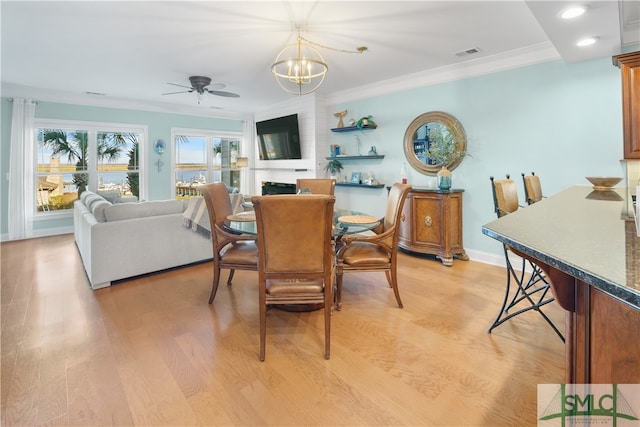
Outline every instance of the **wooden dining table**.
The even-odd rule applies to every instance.
[[[377,218],[358,211],[348,209],[334,208],[332,234],[335,240],[339,240],[341,236],[348,234],[354,234],[368,231],[376,227],[381,221]],[[246,211],[229,215],[223,223],[223,227],[228,231],[235,233],[257,235],[257,228],[254,211]]]

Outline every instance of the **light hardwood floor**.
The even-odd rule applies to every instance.
[[[268,319],[266,362],[259,362],[259,322],[255,272],[237,271],[232,288],[221,284],[214,305],[207,304],[212,275],[210,262],[128,280],[95,292],[89,287],[72,235],[8,242],[1,244],[1,420],[3,426],[60,425],[130,425],[149,426],[172,425],[293,425],[536,426],[536,384],[564,382],[564,345],[536,312],[525,313],[486,334],[501,301],[505,280],[504,269],[475,262],[455,261],[450,269],[434,259],[399,254],[399,284],[405,309],[399,309],[382,273],[346,274],[342,311],[332,314],[331,360],[323,358],[323,313],[293,313],[271,310]],[[545,310],[558,326],[564,325],[564,313],[554,302]]]

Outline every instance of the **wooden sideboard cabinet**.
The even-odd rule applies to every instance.
[[[624,154],[624,159],[640,159],[640,51],[619,55],[613,57],[613,63],[621,69],[622,84],[623,114]]]
[[[462,240],[462,194],[464,190],[458,189],[453,189],[449,192],[445,192],[434,189],[413,188],[408,195],[404,205],[402,215],[400,219],[399,240],[399,248],[409,251],[426,254],[431,254],[437,256],[445,266],[452,266],[454,257],[463,260],[469,260],[463,247]]]

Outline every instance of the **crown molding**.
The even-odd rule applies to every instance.
[[[1,88],[2,98],[20,97],[39,101],[57,103],[79,105],[108,108],[137,110],[173,114],[217,118],[222,118],[243,120],[253,115],[249,113],[199,108],[168,103],[160,103],[121,98],[107,97],[99,95],[80,94],[13,84],[3,82]]]
[[[463,62],[455,65],[442,67],[402,76],[372,84],[365,85],[327,95],[326,100],[328,104],[332,105],[371,97],[371,93],[378,95],[384,95],[422,87],[444,83],[527,66],[559,59],[560,55],[550,42],[546,42],[533,46]]]
[[[382,95],[483,75],[560,59],[560,56],[551,43],[547,42],[518,50],[463,62],[455,65],[428,70],[328,94],[322,96],[322,100],[327,106],[371,97],[371,93]],[[108,108],[127,109],[206,117],[244,120],[253,118],[254,114],[270,110],[275,106],[295,105],[299,100],[282,102],[266,107],[262,107],[253,112],[245,112],[221,110],[213,110],[167,103],[163,103],[67,92],[33,87],[2,83],[1,92],[3,97],[23,97],[41,101]]]

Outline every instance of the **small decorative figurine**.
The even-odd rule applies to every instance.
[[[347,110],[343,110],[345,111],[334,113],[335,118],[336,117],[339,117],[339,121],[337,127],[338,128],[342,128],[344,127],[343,118],[347,113]]]

